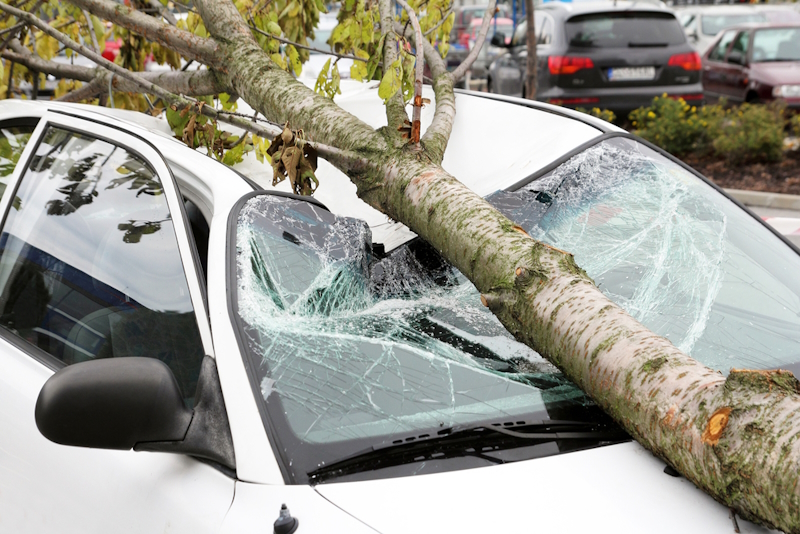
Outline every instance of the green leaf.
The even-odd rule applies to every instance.
[[[270,20],[267,24],[267,31],[272,34],[275,35],[280,36],[282,32],[280,25],[276,22]]]
[[[223,156],[222,163],[226,165],[231,166],[242,161],[243,159],[244,148],[245,144],[241,143],[231,149],[227,150]]]
[[[382,98],[385,103],[400,90],[402,83],[402,78],[403,72],[401,60],[399,58],[394,62],[393,62],[390,68],[385,71],[379,87],[378,95]]]
[[[94,15],[90,15],[92,27],[102,51],[105,47],[105,41],[104,37],[105,33],[105,29],[103,24],[98,17]]]
[[[174,134],[178,137],[183,137],[183,132],[191,117],[189,113],[183,113],[174,110],[170,107],[167,107],[166,114],[169,126],[172,128]]]
[[[300,59],[299,53],[293,45],[290,45],[286,47],[286,52],[289,58],[289,61],[293,71],[296,76],[299,76],[302,70],[302,63]]]
[[[329,67],[330,69],[331,59],[329,58],[324,65],[319,74],[315,86],[314,91],[318,93],[324,93],[324,88],[327,82]]]
[[[379,41],[375,51],[369,59],[367,63],[367,75],[365,76],[367,80],[373,80],[376,70],[378,66],[381,61],[382,55],[382,51],[385,39],[385,34]]]

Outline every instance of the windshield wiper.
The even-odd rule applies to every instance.
[[[629,42],[627,47],[665,47],[669,46],[669,43],[657,43],[659,42],[651,43],[645,43]]]
[[[336,477],[416,462],[468,456],[476,456],[493,463],[506,463],[502,459],[486,455],[491,452],[555,441],[584,441],[597,444],[607,444],[631,440],[626,432],[611,422],[588,422],[560,420],[529,421],[517,421],[480,424],[475,426],[459,425],[432,433],[407,437],[376,445],[308,473],[310,482],[314,484]]]

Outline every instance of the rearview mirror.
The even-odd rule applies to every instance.
[[[204,356],[194,398],[194,410],[186,407],[177,382],[169,367],[154,358],[131,357],[94,360],[71,365],[56,372],[42,387],[35,408],[35,419],[41,435],[58,444],[93,448],[178,453],[206,459],[233,470],[236,466],[232,439],[215,360],[210,356]]]
[[[497,32],[491,37],[490,44],[491,46],[500,47],[506,47],[505,35],[501,32]]]
[[[63,368],[50,377],[41,390],[35,408],[35,420],[40,431],[47,439],[60,444],[96,448],[130,450],[138,443],[145,442],[183,440],[192,418],[192,411],[185,406],[177,382],[169,368],[163,362],[151,358],[132,357],[103,359],[79,363]]]
[[[728,56],[727,61],[734,64],[743,65],[745,64],[745,57],[741,52],[737,51],[731,51]]]

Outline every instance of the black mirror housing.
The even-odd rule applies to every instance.
[[[744,56],[740,52],[736,51],[731,51],[728,56],[728,62],[739,65],[745,65],[746,61]]]
[[[490,44],[492,46],[499,47],[503,47],[503,48],[507,47],[505,40],[505,36],[502,32],[497,32],[491,37]]]
[[[35,408],[35,419],[40,432],[49,440],[59,444],[108,449],[131,450],[137,443],[157,441],[181,441],[186,434],[192,419],[192,411],[185,406],[178,384],[169,368],[162,362],[153,358],[127,357],[97,360],[79,363],[63,368],[50,377],[41,390]]]

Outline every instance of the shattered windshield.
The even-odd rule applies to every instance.
[[[695,175],[651,149],[631,139],[618,137],[605,140],[577,155],[544,176],[513,193],[498,192],[489,199],[536,238],[573,253],[578,264],[593,278],[599,289],[653,331],[671,340],[677,347],[707,365],[726,373],[732,368],[800,370],[800,257],[771,231]]]
[[[533,350],[516,342],[481,303],[475,287],[420,240],[413,240],[384,257],[375,254],[364,222],[336,216],[308,202],[260,194],[245,201],[239,213],[236,240],[237,283],[236,302],[252,378],[268,418],[266,424],[289,481],[305,484],[311,473],[369,451],[373,459],[382,448],[430,439],[450,428],[484,423],[512,425],[533,420],[596,421],[603,416],[592,402]],[[538,239],[571,252],[603,292],[647,326],[699,360],[725,373],[731,368],[794,368],[800,359],[800,257],[769,230],[697,176],[631,138],[614,137],[595,144],[518,191],[494,193],[487,199]],[[409,455],[408,464],[340,478],[336,481],[443,471],[501,462],[474,446],[465,448],[461,458]],[[510,458],[519,461],[604,444],[601,440],[584,443],[557,441],[517,447]]]
[[[303,483],[309,471],[364,449],[429,435],[441,429],[487,421],[596,419],[598,411],[585,395],[535,352],[514,340],[490,312],[480,304],[479,292],[463,277],[417,240],[380,259],[373,255],[368,227],[362,221],[338,217],[311,203],[263,194],[249,199],[240,211],[236,239],[238,283],[237,304],[255,381],[276,432],[272,435],[278,452],[290,467],[290,479]],[[526,457],[549,455],[595,444],[547,443]],[[456,468],[422,463],[406,474]],[[473,459],[467,461],[470,467],[490,463]]]

